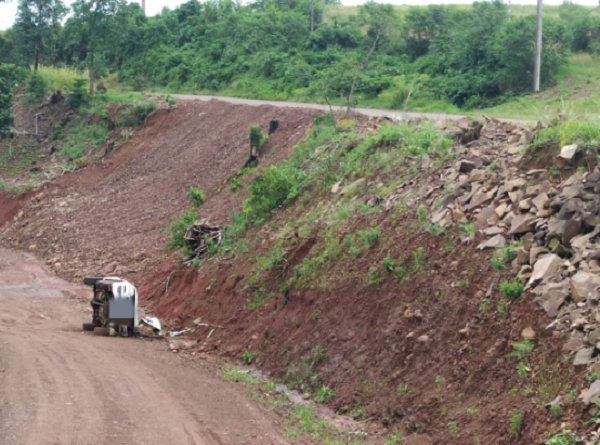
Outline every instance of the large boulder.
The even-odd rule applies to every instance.
[[[598,296],[598,290],[600,287],[600,275],[598,275],[583,271],[579,271],[573,275],[570,280],[571,293],[572,297],[575,302],[580,302],[591,298],[596,299]]]
[[[551,278],[558,276],[558,274],[562,261],[558,255],[552,254],[544,255],[539,258],[534,265],[532,275],[528,283],[528,287],[532,287],[537,285],[542,282],[549,282]]]

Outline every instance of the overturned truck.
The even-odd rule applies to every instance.
[[[94,331],[95,335],[126,336],[133,335],[139,325],[138,310],[138,297],[137,290],[133,284],[121,278],[115,277],[86,277],[83,283],[93,287],[93,296],[91,302],[93,311],[92,322],[83,324],[83,329],[87,331]]]

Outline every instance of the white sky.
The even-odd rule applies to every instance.
[[[9,3],[4,3],[0,4],[0,30],[6,29],[10,27],[14,20],[18,0],[9,0]],[[172,9],[188,0],[146,0],[146,9],[148,15],[156,15],[165,7]],[[424,5],[431,4],[467,4],[473,2],[469,0],[385,0],[384,3],[401,4]],[[574,3],[591,6],[598,6],[598,0],[575,0]],[[365,0],[341,0],[344,5],[355,5],[364,3]],[[537,0],[512,0],[512,4],[535,4]],[[563,0],[544,0],[544,4],[553,5],[561,4]],[[64,0],[67,5],[71,4],[73,0]]]

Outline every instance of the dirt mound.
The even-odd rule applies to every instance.
[[[267,164],[286,158],[304,134],[311,121],[312,111],[282,109],[266,106],[256,108],[230,105],[214,101],[209,103],[183,102],[171,110],[159,110],[150,117],[144,128],[103,161],[62,177],[55,184],[44,187],[22,206],[23,215],[4,227],[1,238],[12,247],[32,249],[55,266],[59,274],[71,278],[79,278],[87,273],[111,273],[126,274],[148,269],[167,256],[165,248],[169,223],[188,206],[186,195],[190,187],[198,187],[207,194],[206,212],[214,222],[223,223],[242,198],[237,195],[211,203],[210,197],[225,185],[228,178],[242,167],[248,156],[248,127],[256,123],[266,130],[272,118],[279,120],[279,127],[265,147],[261,163]]]

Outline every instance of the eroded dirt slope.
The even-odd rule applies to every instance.
[[[181,102],[172,110],[159,110],[150,117],[146,125],[112,155],[103,161],[62,177],[54,184],[46,186],[22,206],[20,213],[6,224],[0,233],[3,244],[33,251],[48,261],[61,276],[79,279],[87,273],[115,273],[124,275],[149,268],[169,254],[165,250],[170,222],[190,205],[186,197],[189,187],[199,187],[209,198],[222,187],[227,187],[229,177],[242,167],[248,156],[248,128],[255,123],[267,131],[271,119],[279,120],[279,127],[265,147],[261,163],[267,164],[287,157],[295,144],[304,136],[313,112],[304,110],[288,110],[265,106],[256,108],[232,105],[213,101],[208,103]],[[241,196],[230,194],[231,201],[208,203],[205,212],[214,222],[223,223],[229,217],[231,209],[241,202]],[[15,210],[2,213],[11,218]]]

